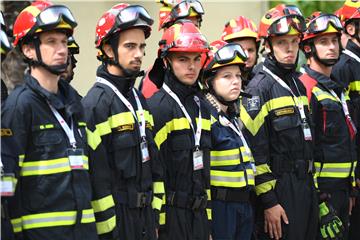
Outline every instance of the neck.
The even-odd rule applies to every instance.
[[[313,59],[310,59],[309,64],[310,68],[328,77],[330,77],[332,70],[332,66],[326,66]]]
[[[227,113],[228,108],[229,107],[219,102],[220,107],[223,112],[226,113]]]
[[[60,76],[51,73],[42,67],[40,66],[38,67],[32,67],[31,70],[31,76],[33,76],[39,83],[41,87],[52,93],[55,93],[55,95],[58,91],[58,82],[60,78]]]
[[[356,38],[352,37],[351,38],[352,42],[355,43],[359,48],[360,46],[360,44]]]
[[[122,70],[118,67],[114,65],[108,64],[106,65],[108,66],[106,66],[109,73],[116,76],[122,77],[123,75],[123,74]]]

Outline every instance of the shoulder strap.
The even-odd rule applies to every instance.
[[[314,87],[317,83],[317,81],[311,77],[306,73],[303,73],[299,78],[301,82],[302,82],[306,89],[306,92],[309,104],[310,105],[311,98],[312,94],[312,91]]]

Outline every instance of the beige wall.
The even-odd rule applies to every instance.
[[[78,90],[81,95],[85,95],[94,82],[96,70],[100,62],[96,58],[96,51],[94,46],[95,32],[95,27],[98,20],[104,12],[120,1],[53,1],[57,3],[65,4],[70,8],[78,22],[78,26],[75,31],[75,37],[80,46],[80,54],[77,56],[78,64],[75,70],[75,77],[72,83],[74,87]],[[210,1],[202,0],[203,6],[205,10],[205,14],[201,29],[210,42],[219,38],[222,32],[225,23],[230,19],[240,15],[243,15],[254,20],[257,25],[260,19],[267,7],[267,3],[260,1]],[[155,0],[150,1],[126,1],[135,4],[140,4],[146,8],[155,21],[152,33],[147,42],[146,53],[143,63],[143,70],[152,64],[156,56],[159,41],[162,33],[157,31],[158,25],[158,16],[159,4],[155,3]]]

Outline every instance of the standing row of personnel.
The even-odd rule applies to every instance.
[[[339,238],[346,239],[349,207],[347,201],[355,184],[356,152],[355,144],[356,128],[352,117],[359,113],[347,104],[348,97],[336,78],[330,77],[331,69],[339,57],[341,23],[334,15],[316,13],[305,22],[299,9],[293,6],[279,5],[265,14],[260,24],[259,37],[263,39],[267,55],[263,66],[253,78],[251,72],[257,57],[251,58],[251,49],[259,50],[259,42],[253,33],[257,30],[249,20],[241,18],[232,20],[225,26],[235,28],[236,22],[249,23],[250,35],[235,34],[229,37],[234,29],[226,30],[223,39],[227,41],[239,41],[247,52],[237,43],[212,42],[210,54],[207,41],[193,22],[185,20],[173,21],[164,32],[156,61],[148,77],[161,90],[148,100],[149,107],[139,91],[134,88],[135,79],[141,74],[140,69],[145,47],[145,40],[150,34],[153,21],[145,9],[139,5],[117,4],[101,17],[96,27],[96,46],[99,50],[98,58],[102,63],[97,72],[96,83],[82,101],[84,109],[80,105],[78,94],[60,76],[68,68],[67,41],[76,25],[75,19],[66,7],[43,2],[35,2],[19,15],[14,27],[15,45],[20,47],[30,67],[23,86],[13,92],[3,108],[2,127],[19,146],[19,161],[9,172],[12,184],[17,180],[15,196],[10,199],[9,214],[18,239],[80,239],[87,237],[94,239],[212,239],[250,239],[254,218],[250,202],[250,195],[254,187],[258,196],[256,223],[256,238],[294,239]],[[352,7],[356,12],[346,22],[346,31],[357,45],[347,52],[353,61],[359,58],[354,51],[359,45],[359,19],[359,6],[353,6],[354,1],[347,1],[341,11],[344,17]],[[204,12],[198,1],[182,1],[170,11],[170,17],[189,18],[200,24],[199,18]],[[309,60],[309,65],[301,77],[296,70],[300,40],[302,48]],[[249,80],[240,108],[241,122],[238,118],[239,106],[237,102],[241,87],[241,74]],[[353,79],[349,79],[351,101],[356,103],[358,94],[356,73]],[[202,75],[205,99],[197,83]]]

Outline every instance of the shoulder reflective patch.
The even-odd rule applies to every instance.
[[[5,129],[1,128],[1,137],[6,136],[12,136],[13,135],[11,129]]]
[[[124,124],[126,125],[121,125],[116,128],[115,130],[119,132],[125,131],[129,131],[134,130],[134,124]]]
[[[276,116],[280,116],[292,114],[294,113],[294,108],[292,107],[288,107],[286,108],[278,109],[274,111],[274,112]]]
[[[260,100],[259,96],[252,96],[252,98],[247,98],[247,105],[246,107],[247,111],[256,111],[260,109]]]

